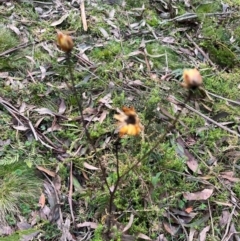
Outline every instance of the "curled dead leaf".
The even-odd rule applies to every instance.
[[[84,227],[90,227],[92,229],[96,229],[98,226],[98,224],[94,222],[85,222],[83,223],[77,224],[78,229],[79,228]]]
[[[83,165],[84,167],[90,170],[97,170],[100,169],[96,167],[87,163],[88,162],[84,162]]]
[[[37,169],[47,174],[52,177],[55,177],[56,173],[49,170],[41,166],[36,166]]]
[[[206,200],[212,195],[213,191],[213,189],[205,189],[203,190],[198,192],[192,193],[184,193],[183,195],[186,200]]]
[[[124,227],[123,232],[125,232],[131,228],[134,218],[134,215],[131,213],[128,224]]]

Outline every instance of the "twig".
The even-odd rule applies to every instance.
[[[67,60],[68,68],[72,85],[72,88],[68,86],[72,91],[77,100],[78,107],[80,114],[80,116],[84,131],[88,141],[91,146],[96,154],[97,155],[95,155],[97,159],[101,169],[104,181],[109,191],[110,193],[111,191],[111,190],[106,178],[106,174],[105,169],[102,164],[101,159],[97,154],[97,150],[94,144],[93,143],[92,139],[85,123],[83,113],[83,108],[81,99],[80,99],[75,86],[74,79],[73,70],[71,62],[71,52],[69,53],[67,53]]]
[[[212,235],[213,239],[215,235],[214,232],[214,226],[213,222],[212,213],[210,205],[209,200],[207,200],[208,202],[208,206],[210,217],[211,223]]]
[[[116,165],[117,171],[117,178],[121,177],[120,176],[119,169],[119,158],[118,154],[119,142],[119,138],[118,138],[115,144],[115,151],[116,155],[117,167]]]
[[[215,67],[215,65],[206,54],[192,39],[186,32],[185,34],[190,42],[195,46],[195,48],[199,49],[198,50],[204,57],[209,63],[212,67]]]
[[[230,129],[225,126],[222,125],[210,118],[198,111],[190,106],[186,104],[185,103],[185,107],[190,110],[194,112],[210,122],[215,125],[223,129],[223,130],[227,130],[226,131],[239,137],[240,137],[240,135],[236,132]],[[180,103],[183,104],[183,102],[179,100],[175,97],[174,98],[175,100]]]
[[[54,184],[53,183],[47,175],[48,174],[46,174],[43,172],[42,172],[49,182],[53,188],[56,196],[57,203],[60,205],[60,202],[58,194]],[[63,218],[61,210],[61,208],[59,208],[59,215],[61,223],[62,225],[63,223]]]
[[[0,57],[4,56],[13,52],[20,49],[31,45],[35,43],[23,43],[21,44],[20,44],[16,47],[14,47],[5,51],[1,53],[0,52]]]
[[[81,16],[83,27],[84,31],[87,31],[88,28],[86,18],[85,7],[84,0],[81,0],[80,6]]]
[[[34,136],[36,141],[40,141],[42,145],[46,146],[47,148],[52,149],[58,150],[54,145],[50,145],[44,142],[40,136],[43,134],[38,134],[34,127],[29,119],[22,114],[12,105],[7,101],[0,97],[0,104],[2,104],[5,108],[18,122],[19,123],[23,126],[24,126],[24,124],[17,116],[17,115],[19,116],[26,121]],[[45,136],[43,137],[46,139],[48,139]]]
[[[230,224],[232,220],[232,219],[236,206],[234,206],[230,215],[228,219],[227,225],[224,236],[223,237],[221,240],[221,241],[225,241],[228,239],[225,239],[229,231]]]
[[[229,237],[227,237],[225,241],[228,241],[231,237],[231,236],[236,234],[240,234],[240,232],[232,232],[234,233],[230,233]],[[237,238],[236,240],[238,240]]]
[[[208,91],[205,91],[210,95],[220,99],[225,100],[231,103],[235,104],[240,105],[240,102],[238,101],[236,101],[223,97],[216,94],[212,93]]]
[[[70,179],[69,177],[70,181],[69,188],[69,193],[68,198],[70,210],[73,223],[75,222],[75,221],[72,205],[72,199],[73,187],[73,183],[72,168],[72,160],[70,163]]]
[[[170,215],[171,216],[175,219],[179,221],[178,222],[181,226],[186,236],[186,239],[184,240],[189,240],[189,237],[187,231],[182,222],[179,218],[180,217],[177,217],[172,213],[169,211],[168,211]]]

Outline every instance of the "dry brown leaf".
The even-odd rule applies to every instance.
[[[198,168],[198,163],[195,158],[189,158],[186,163],[187,163],[187,165],[191,171],[192,170],[194,172],[198,172],[198,174],[201,174],[201,172]]]
[[[180,153],[181,156],[186,156],[188,158],[186,163],[189,169],[193,171],[194,172],[198,172],[196,173],[201,174],[201,171],[199,170],[198,163],[196,159],[194,157],[186,148],[186,146],[182,138],[180,136],[178,139],[177,137],[178,148],[180,147],[182,148],[181,152],[184,152],[182,153],[184,154]]]
[[[6,78],[10,75],[9,74],[8,72],[0,72],[0,78]]]
[[[232,207],[233,205],[234,204],[228,203],[217,201],[212,201],[219,205],[224,206]]]
[[[8,26],[13,32],[19,36],[20,34],[21,36],[21,33],[19,29],[17,27],[13,25],[8,25]]]
[[[64,241],[62,240],[67,241],[73,241],[75,240],[70,232],[70,223],[71,223],[69,218],[66,218],[65,223],[61,225],[62,235],[59,240]]]
[[[108,111],[104,110],[99,118],[99,122],[102,123],[106,117],[108,113]]]
[[[183,193],[183,195],[186,200],[206,200],[212,195],[213,191],[213,189],[205,189],[203,190],[198,192],[192,193]]]
[[[58,191],[58,193],[61,189],[61,177],[58,175],[56,175],[53,180],[53,183],[55,187],[56,191]]]
[[[199,236],[199,241],[205,241],[206,239],[206,235],[209,230],[210,230],[210,226],[205,227],[200,233]]]
[[[31,228],[31,225],[28,223],[24,221],[20,222],[18,222],[17,225],[18,229],[21,230],[26,230]]]
[[[55,177],[56,173],[49,170],[41,166],[36,166],[37,169],[44,172],[45,173],[52,177]]]
[[[173,37],[164,37],[162,40],[162,42],[172,44],[176,41],[175,40]]]
[[[69,14],[70,13],[66,13],[66,14],[62,16],[59,20],[53,22],[50,26],[55,26],[60,25],[66,18],[67,20],[67,18]]]
[[[33,110],[37,111],[40,115],[41,113],[41,115],[48,114],[52,116],[54,116],[54,113],[50,110],[47,108],[38,108]]]
[[[13,125],[12,127],[17,130],[21,131],[25,131],[29,129],[28,127],[22,126],[17,126]]]
[[[45,67],[41,66],[39,66],[41,73],[41,81],[46,77],[46,73],[47,71]]]
[[[1,225],[0,228],[0,235],[3,236],[12,234],[14,231],[10,226],[5,226]]]
[[[122,232],[124,233],[125,232],[131,228],[134,218],[134,215],[131,213],[128,224],[125,226]]]
[[[84,167],[90,170],[97,170],[100,169],[96,167],[91,165],[86,162],[84,162],[83,165]]]
[[[179,225],[178,227],[168,224],[170,223],[163,222],[163,225],[166,231],[173,236],[176,234],[179,228]]]
[[[111,93],[108,93],[108,94],[104,96],[104,97],[99,100],[99,102],[103,104],[110,109],[112,109],[112,106],[110,105],[112,102],[111,97],[112,97]]]
[[[85,179],[88,180],[89,180],[89,179],[85,171],[82,171],[82,173]]]
[[[64,99],[61,99],[61,102],[59,106],[58,114],[63,114],[66,110],[66,105]]]
[[[96,229],[98,226],[98,224],[94,222],[85,222],[83,223],[77,224],[78,229],[79,228],[84,227],[90,227],[92,229]]]
[[[46,204],[41,210],[40,208],[39,215],[40,217],[46,220],[47,220],[49,215],[50,215],[51,211],[51,210]]]
[[[190,229],[188,241],[193,241],[194,235],[196,231],[195,229],[191,228]]]
[[[39,204],[42,209],[45,205],[46,198],[45,197],[44,193],[41,193],[39,200]]]
[[[227,172],[222,172],[220,175],[221,177],[230,181],[231,182],[239,182],[240,180],[240,178],[232,177],[234,176],[234,172],[232,171],[225,171]]]
[[[105,39],[108,39],[109,37],[109,35],[105,29],[101,27],[99,27],[99,29]]]
[[[157,239],[156,241],[167,241],[166,236],[165,238],[164,234],[160,234]]]
[[[221,217],[219,221],[219,224],[220,228],[224,228],[225,226],[228,222],[230,216],[230,212],[226,210],[223,210],[222,213]]]
[[[141,233],[140,232],[137,236],[137,238],[139,238],[145,240],[150,240],[151,241],[152,239],[146,235]]]
[[[50,133],[54,131],[58,131],[63,129],[62,128],[60,125],[56,124],[50,127],[45,131],[42,133],[45,134]]]

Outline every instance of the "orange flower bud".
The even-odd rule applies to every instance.
[[[71,36],[61,33],[63,32],[58,31],[57,34],[57,44],[62,51],[66,52],[70,52],[73,48],[74,45]]]
[[[199,71],[195,68],[193,69],[185,69],[183,72],[183,82],[181,84],[184,88],[193,89],[198,88],[202,83],[203,82],[202,77]]]

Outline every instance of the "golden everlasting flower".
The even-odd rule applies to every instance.
[[[70,52],[73,48],[74,45],[71,36],[61,33],[63,32],[57,31],[57,44],[62,51],[66,52]]]
[[[185,69],[183,72],[183,82],[181,84],[184,88],[191,89],[195,89],[199,87],[202,83],[203,82],[202,77],[199,71],[195,68],[193,69]]]
[[[119,114],[114,115],[114,117],[117,121],[118,119],[118,126],[119,136],[121,137],[125,135],[130,135],[135,136],[140,134],[140,133],[143,129],[143,127],[136,112],[135,111],[134,107],[129,107],[131,108],[125,107],[123,107]]]

